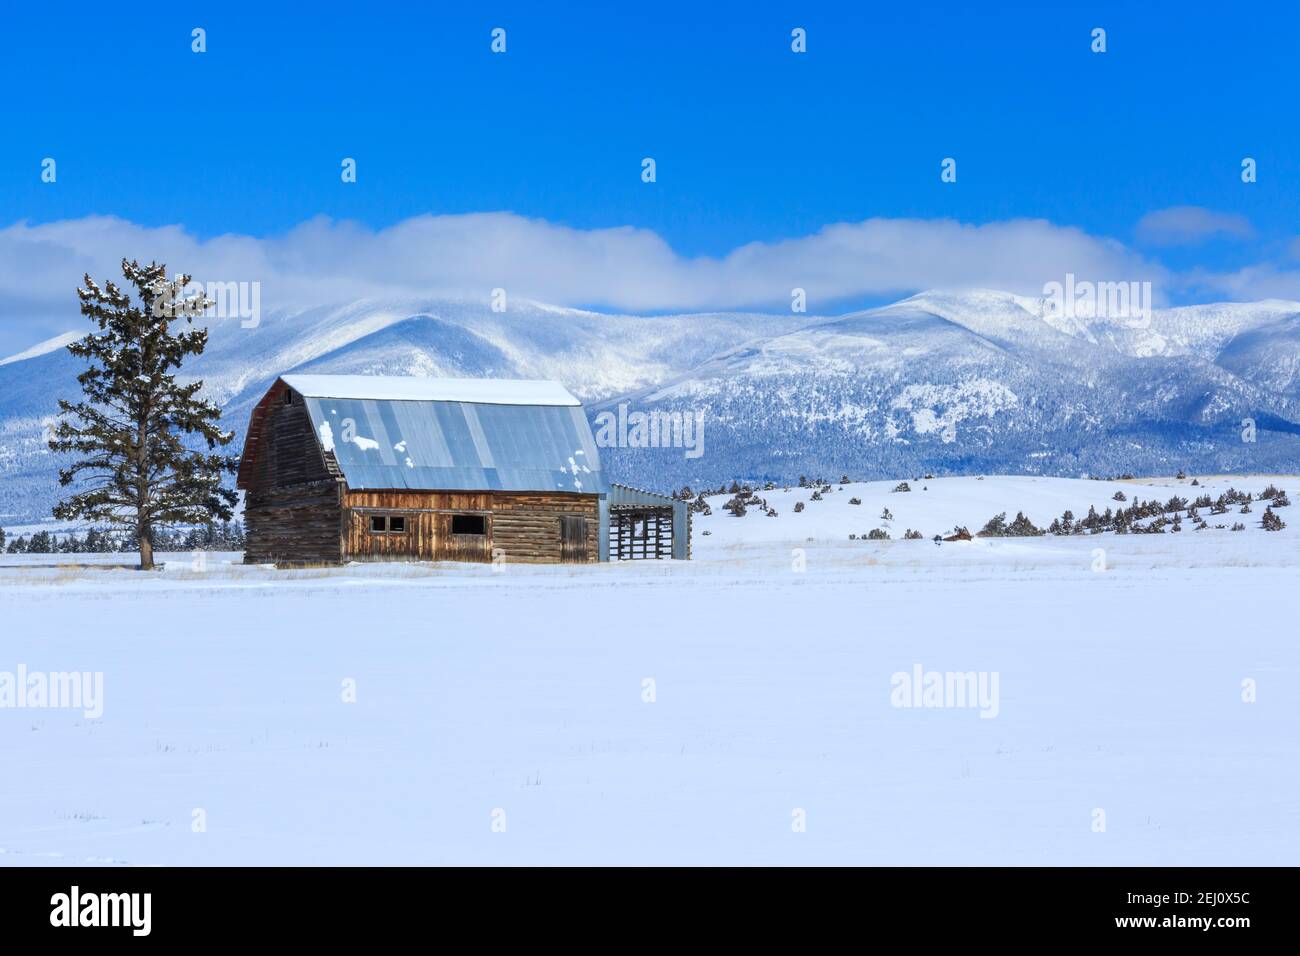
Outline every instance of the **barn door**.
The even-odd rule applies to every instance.
[[[587,537],[586,518],[581,516],[560,516],[561,542],[561,561],[568,563],[579,563],[587,561]]]

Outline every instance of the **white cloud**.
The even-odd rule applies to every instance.
[[[811,312],[854,298],[908,294],[928,288],[988,287],[1029,294],[1041,293],[1043,284],[1072,272],[1082,278],[1161,281],[1164,272],[1118,242],[1040,220],[1015,220],[976,225],[947,220],[879,219],[830,225],[810,235],[775,242],[746,244],[721,257],[683,257],[652,231],[630,227],[583,230],[502,212],[447,216],[421,215],[379,230],[319,216],[273,238],[227,235],[200,240],[179,226],[146,227],[115,217],[95,217],[37,225],[20,222],[0,230],[0,346],[19,347],[80,325],[74,290],[85,271],[98,278],[117,277],[121,258],[157,259],[202,281],[261,281],[263,309],[307,306],[381,295],[452,295],[486,299],[492,288],[504,287],[510,295],[556,304],[639,312],[745,308],[788,310],[792,288],[805,288]]]
[[[1147,214],[1139,220],[1136,230],[1138,239],[1147,244],[1159,246],[1173,246],[1196,245],[1213,238],[1248,239],[1254,237],[1254,229],[1244,216],[1217,212],[1196,206],[1178,206],[1155,211]]]

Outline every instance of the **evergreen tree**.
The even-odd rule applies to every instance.
[[[175,377],[186,357],[202,354],[207,342],[207,330],[189,327],[212,303],[203,296],[184,298],[189,275],[167,281],[165,264],[122,261],[122,272],[141,302],[133,306],[129,292],[108,281],[102,289],[86,274],[84,289],[78,289],[82,314],[95,321],[99,330],[68,346],[70,352],[90,365],[78,378],[84,399],[76,404],[60,399],[61,419],[49,444],[52,450],[83,456],[59,473],[63,487],[85,472],[90,487],[55,505],[54,517],[108,522],[130,528],[137,542],[141,569],[152,569],[155,526],[166,523],[209,523],[215,518],[230,519],[237,493],[222,486],[222,474],[235,471],[236,459],[214,452],[231,441],[232,434],[219,429],[219,408],[197,396],[203,382],[178,384]],[[206,443],[206,454],[185,444],[192,435]]]
[[[1006,512],[1003,512],[990,519],[978,534],[983,537],[999,537],[1006,536],[1007,532]]]
[[[6,535],[4,531],[3,527],[0,527],[0,549],[4,548],[6,540]]]
[[[1282,530],[1286,524],[1274,513],[1271,507],[1267,507],[1262,519],[1262,526],[1265,530],[1274,531]]]

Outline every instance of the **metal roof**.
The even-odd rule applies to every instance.
[[[658,506],[671,505],[677,501],[670,496],[652,492],[630,486],[615,483],[610,485],[610,505],[633,505],[637,504]]]
[[[322,448],[333,453],[350,489],[488,490],[606,494],[609,488],[601,469],[598,451],[583,409],[577,404],[534,404],[321,396],[302,393],[296,382],[301,376],[286,376],[283,381],[300,391]],[[445,395],[432,384],[428,393]]]
[[[336,375],[294,374],[282,376],[284,382],[304,397],[366,399],[400,401],[445,401],[516,405],[579,406],[580,402],[558,382],[543,380],[470,379],[399,376]]]

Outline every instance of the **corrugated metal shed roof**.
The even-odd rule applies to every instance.
[[[572,404],[431,400],[321,396],[301,391],[296,383],[303,376],[285,376],[284,381],[301,393],[322,448],[333,453],[348,484],[352,489],[487,490],[606,494],[608,490],[592,434],[581,405]],[[449,394],[432,385],[414,386],[402,394]],[[342,389],[312,382],[307,387],[316,392]],[[494,382],[483,380],[486,395]],[[375,387],[374,394],[385,394],[383,387]],[[308,376],[313,379],[329,379],[334,376]],[[411,380],[431,382],[468,380]],[[365,380],[365,376],[338,377]]]
[[[630,505],[639,504],[656,506],[671,505],[676,501],[670,496],[652,492],[630,486],[615,483],[610,485],[610,505]]]

